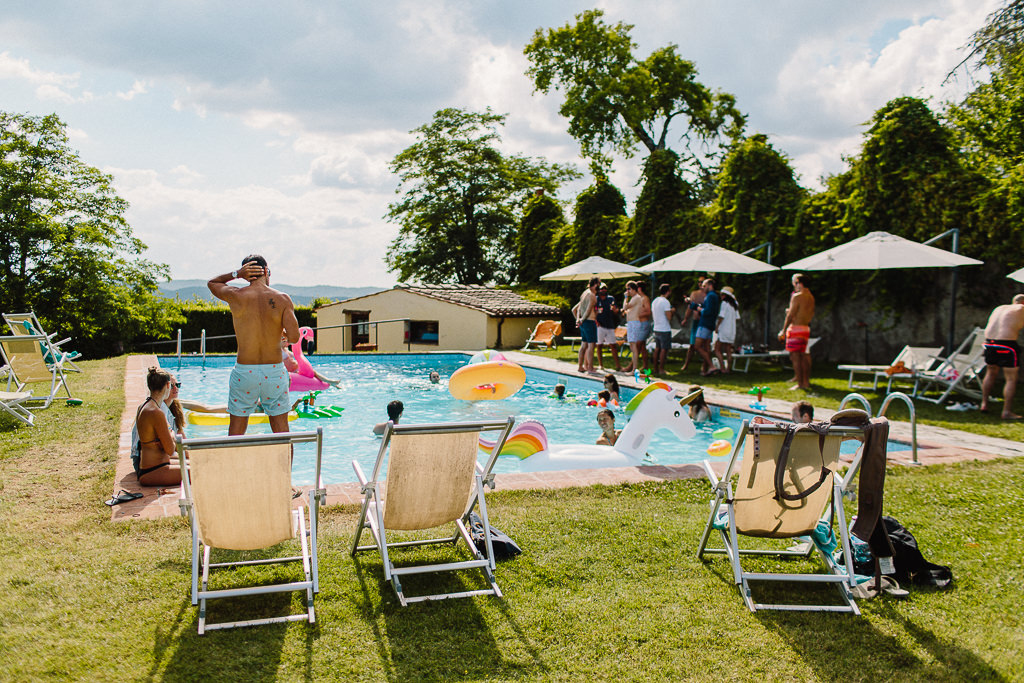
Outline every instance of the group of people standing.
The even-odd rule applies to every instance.
[[[655,375],[664,375],[672,336],[672,320],[677,317],[677,310],[671,301],[671,286],[663,283],[659,288],[659,296],[652,301],[646,293],[646,284],[641,281],[628,281],[621,308],[600,278],[593,277],[573,310],[580,333],[581,341],[577,372],[586,373],[594,372],[594,356],[604,370],[604,349],[609,349],[616,371],[623,371],[616,335],[620,315],[625,317],[627,342],[631,352],[631,366],[626,372],[651,369]],[[695,350],[702,361],[702,376],[730,372],[739,316],[739,306],[732,288],[726,286],[719,293],[714,278],[708,276],[685,300],[686,307],[680,321],[685,330],[687,322],[691,322],[690,345],[682,370],[686,369]],[[649,356],[646,342],[653,332],[655,345],[654,352]],[[712,359],[713,353],[718,359],[718,368]]]

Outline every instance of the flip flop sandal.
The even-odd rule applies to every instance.
[[[118,494],[113,495],[111,499],[103,502],[108,506],[112,506],[138,499],[143,497],[145,495],[140,492],[134,493],[128,492],[123,489]]]
[[[901,588],[896,580],[887,576],[882,576],[881,581],[881,588],[884,593],[896,599],[905,599],[909,597],[909,591]]]

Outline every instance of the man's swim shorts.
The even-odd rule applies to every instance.
[[[1019,358],[1020,350],[1016,340],[996,340],[986,339],[984,346],[984,357],[986,364],[1007,368],[1015,368],[1019,367]]]
[[[597,343],[597,323],[593,320],[582,320],[579,325],[579,329],[582,343]]]
[[[290,410],[289,397],[290,378],[282,363],[269,364],[247,365],[236,364],[231,372],[229,382],[228,414],[235,416],[249,416],[255,412],[258,404],[262,406],[265,413],[270,416],[286,414]]]
[[[790,325],[786,331],[786,343],[785,347],[787,352],[805,353],[809,342],[810,330],[809,326],[803,325]]]

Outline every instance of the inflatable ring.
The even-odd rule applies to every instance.
[[[734,432],[732,428],[728,427],[724,427],[714,431],[712,434],[712,437],[717,440],[730,440],[734,437]]]
[[[500,400],[511,396],[521,389],[525,382],[525,370],[517,364],[507,361],[488,361],[464,366],[455,371],[449,379],[449,391],[454,398],[461,400]]]
[[[720,439],[711,443],[706,450],[708,454],[715,457],[727,455],[732,449],[732,445],[728,440]]]
[[[192,411],[188,411],[186,415],[186,421],[190,424],[207,426],[216,425],[228,425],[230,417],[228,413],[209,413]],[[254,424],[269,423],[269,417],[264,413],[255,413],[249,416],[249,423]],[[298,416],[297,412],[291,411],[288,414],[288,421],[294,421]]]

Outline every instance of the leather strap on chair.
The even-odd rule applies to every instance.
[[[829,423],[813,422],[799,425],[787,423],[774,423],[774,426],[785,432],[785,436],[776,461],[776,468],[774,476],[775,494],[774,498],[795,501],[801,500],[813,494],[829,477],[833,472],[824,465],[823,449],[825,438],[829,430]],[[800,493],[785,493],[785,475],[790,453],[791,444],[797,432],[803,430],[810,430],[816,432],[819,436],[819,452],[822,462],[822,466],[818,481]],[[752,426],[754,437],[754,457],[758,458],[760,454],[760,423],[755,422]]]

